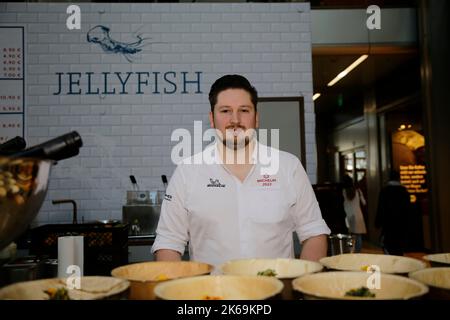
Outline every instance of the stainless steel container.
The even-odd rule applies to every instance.
[[[41,278],[42,276],[41,260],[34,256],[29,256],[25,257],[17,258],[6,264],[1,267],[0,272],[0,286],[3,286],[14,283],[19,282],[34,280]]]
[[[122,215],[122,219],[124,223],[130,224],[129,235],[133,236],[150,235],[154,236],[159,219],[161,209],[161,205],[164,197],[164,191],[127,191],[127,203],[123,206]]]
[[[123,207],[122,214],[123,222],[129,224],[129,235],[137,236],[140,235],[151,235],[155,233],[157,225],[159,220],[161,205],[124,205]]]
[[[134,191],[127,191],[127,205],[138,205],[151,204],[150,197],[150,192],[148,191],[143,190],[143,191],[136,190]]]
[[[328,237],[329,249],[329,255],[337,255],[347,253],[354,253],[355,249],[355,236],[348,234],[333,234]]]

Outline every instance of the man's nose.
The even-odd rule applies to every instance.
[[[240,123],[240,119],[239,112],[232,112],[232,115],[230,121],[233,124],[238,124]]]

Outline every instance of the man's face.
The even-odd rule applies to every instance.
[[[251,136],[250,134],[252,130],[258,127],[259,123],[258,115],[252,102],[250,94],[246,91],[242,89],[227,89],[219,93],[217,97],[217,102],[214,108],[214,112],[209,114],[211,126],[220,132],[218,134],[224,144],[235,149],[245,146],[249,143]]]

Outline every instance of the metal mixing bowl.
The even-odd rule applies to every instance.
[[[42,205],[47,191],[49,175],[52,163],[50,160],[45,160],[29,158],[20,158],[0,157],[0,251],[24,232],[35,217]]]

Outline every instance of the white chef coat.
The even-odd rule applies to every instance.
[[[177,166],[168,186],[161,210],[156,239],[152,247],[152,254],[160,249],[171,249],[183,253],[189,241],[190,260],[208,263],[217,266],[229,260],[244,258],[294,258],[293,231],[297,232],[300,241],[322,234],[329,234],[330,230],[322,218],[319,206],[308,178],[298,158],[290,153],[279,151],[279,168],[277,173],[270,175],[261,173],[262,164],[257,161],[243,182],[233,175],[222,165],[216,143],[204,149],[203,154],[212,154],[216,164],[186,164],[195,162],[191,158]],[[269,148],[258,143],[258,148]]]

